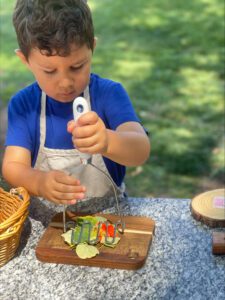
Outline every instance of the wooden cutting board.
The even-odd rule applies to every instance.
[[[121,239],[118,245],[113,249],[106,247],[102,247],[100,250],[100,254],[93,258],[87,259],[80,259],[72,249],[66,244],[61,236],[63,232],[62,225],[62,212],[54,217],[41,238],[36,248],[36,257],[43,262],[78,265],[119,269],[135,270],[143,266],[146,260],[153,236],[154,233],[155,223],[152,219],[146,217],[128,216],[123,217],[126,226],[124,234],[119,234]],[[117,215],[103,214],[96,214],[103,216],[113,223],[117,222],[119,218]],[[67,221],[77,216],[71,212],[67,212]]]

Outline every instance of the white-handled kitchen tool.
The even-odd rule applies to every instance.
[[[117,194],[114,182],[112,180],[109,175],[99,168],[93,164],[92,165],[91,159],[91,155],[86,153],[83,153],[79,152],[80,157],[82,165],[86,165],[88,164],[95,168],[100,172],[102,173],[108,178],[109,182],[112,186],[114,192],[116,203],[116,205],[117,211],[120,217],[120,220],[113,226],[121,233],[123,233],[125,228],[125,222],[124,222],[120,211]],[[90,111],[88,103],[85,98],[81,97],[76,97],[73,103],[73,110],[74,120],[77,121],[81,115],[82,115]],[[64,205],[63,214],[63,228],[65,234],[67,228],[66,215],[66,205]],[[83,230],[83,226],[81,232],[81,233],[78,239],[77,243],[79,243],[82,237]],[[90,225],[87,221],[84,225],[85,226],[89,226],[89,230],[91,227],[91,223]],[[112,243],[113,243],[115,239],[115,235],[114,235]],[[107,229],[108,227],[108,223],[106,223]],[[98,233],[96,238],[97,239],[98,237]]]
[[[76,97],[73,103],[73,110],[74,120],[76,121],[81,115],[90,111],[89,106],[85,98],[81,97],[77,97],[77,99]]]
[[[73,112],[74,120],[77,121],[81,115],[82,115],[90,111],[88,103],[85,98],[81,97],[76,97],[73,103]],[[83,164],[87,164],[89,159],[91,158],[91,155],[89,154],[84,153],[80,153],[81,161]]]

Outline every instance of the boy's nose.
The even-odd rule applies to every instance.
[[[65,90],[70,89],[74,86],[74,82],[73,79],[72,79],[68,77],[66,77],[62,78],[59,82],[59,86],[60,88]]]

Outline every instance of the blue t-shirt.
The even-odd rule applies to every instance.
[[[31,151],[32,166],[35,165],[40,143],[40,123],[41,101],[41,89],[36,82],[25,88],[12,97],[8,107],[8,129],[6,139],[6,146],[21,146]],[[124,89],[120,84],[107,79],[104,79],[95,74],[91,74],[89,88],[91,104],[91,109],[96,112],[105,124],[106,128],[114,130],[122,123],[131,121],[140,122],[135,113],[128,95]],[[73,117],[72,102],[68,103],[63,103],[55,100],[47,96],[46,109],[46,137],[45,146],[54,149],[74,149],[71,134],[67,132],[67,124]],[[103,157],[105,163],[108,170],[116,184],[120,187],[125,175],[125,167],[119,164],[114,162],[107,158]]]

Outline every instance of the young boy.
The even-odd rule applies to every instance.
[[[149,156],[150,148],[149,140],[134,111],[128,96],[120,84],[91,73],[91,66],[92,56],[96,43],[90,10],[84,0],[18,0],[14,11],[13,20],[17,36],[19,48],[15,53],[34,75],[36,82],[20,91],[11,100],[8,107],[8,129],[2,171],[4,177],[12,186],[23,186],[33,195],[42,197],[57,204],[75,204],[78,200],[93,197],[105,197],[113,193],[107,177],[90,165],[83,166],[80,163],[80,153],[87,153],[91,155],[92,163],[111,177],[117,186],[117,191],[122,192],[122,185],[125,174],[125,166],[136,166],[144,163]],[[91,111],[81,116],[77,122],[73,121],[72,103],[77,96],[84,96],[89,103]]]

